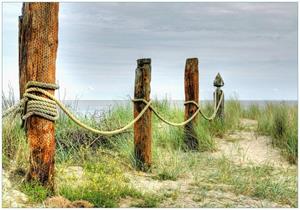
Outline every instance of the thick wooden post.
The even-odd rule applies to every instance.
[[[224,118],[224,99],[225,99],[224,94],[222,99],[221,98],[221,94],[222,96],[223,92],[221,89],[222,86],[224,86],[224,82],[220,74],[218,73],[214,81],[214,85],[216,88],[216,89],[214,93],[214,101],[216,106],[220,103],[221,103],[216,115],[216,118],[222,120],[223,122]],[[221,99],[222,101],[220,102]]]
[[[22,55],[23,51],[23,41],[24,35],[22,29],[23,29],[22,24],[23,16],[19,16],[19,32],[18,36],[19,50],[19,87],[20,99],[22,99],[24,91],[25,91],[26,79],[26,74],[25,69],[23,63]]]
[[[151,111],[149,108],[144,114],[134,125],[134,150],[136,161],[136,165],[138,169],[145,171],[149,169],[151,165],[151,150],[152,134]],[[149,102],[150,98],[150,93],[151,71],[151,59],[138,59],[137,62],[137,67],[135,73],[135,82],[134,99],[144,99]],[[137,117],[140,112],[141,112],[146,105],[142,102],[134,102],[134,117]]]
[[[198,103],[199,101],[199,82],[198,63],[198,59],[196,58],[190,58],[186,60],[184,83],[185,87],[185,101],[194,101]],[[185,139],[184,139],[187,149],[193,150],[197,150],[198,148],[198,141],[195,134],[194,127],[196,123],[196,118],[193,119],[193,120],[186,125],[185,126],[184,131],[185,129]],[[197,108],[194,104],[186,104],[185,107],[185,120],[189,119],[192,115],[196,112]]]
[[[43,3],[23,3],[22,16],[20,19],[20,30],[19,43],[21,43],[20,48],[20,74],[21,76],[25,73],[26,82],[31,81],[37,81],[49,83],[55,83],[55,78],[56,60],[58,41],[58,17],[59,3]],[[55,141],[54,122],[48,120],[37,116],[33,116],[27,119],[27,134],[30,150],[30,164],[26,179],[28,181],[35,180],[52,190],[54,186],[54,165]],[[25,83],[19,86],[24,88]],[[49,91],[50,93],[54,94],[54,91]],[[20,77],[20,82],[24,81]],[[24,90],[20,89],[23,94]]]

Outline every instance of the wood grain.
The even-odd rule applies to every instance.
[[[145,113],[134,125],[134,150],[137,166],[141,170],[146,171],[150,168],[152,159],[151,154],[152,132],[151,111],[149,108]],[[144,99],[149,102],[150,98],[150,94],[151,90],[150,91],[151,73],[151,59],[138,59],[137,62],[137,67],[135,73],[135,82],[134,99]],[[134,117],[138,117],[137,116],[146,105],[142,102],[135,102],[134,107]]]
[[[58,17],[59,3],[39,3],[23,3],[22,14],[19,20],[19,45],[20,83],[20,94],[24,94],[24,87],[27,81],[37,81],[49,83],[55,83],[56,60],[58,43]],[[54,165],[55,143],[55,126],[54,122],[48,120],[37,116],[33,116],[27,119],[27,135],[30,151],[30,166],[26,178],[27,181],[35,180],[53,190],[54,186]],[[53,94],[54,94],[54,91],[48,91]]]
[[[185,101],[194,101],[198,103],[199,101],[199,80],[198,63],[198,59],[196,58],[190,58],[186,60],[185,71],[184,79],[185,93]],[[193,150],[197,150],[198,148],[198,141],[195,134],[194,127],[196,123],[196,116],[192,121],[187,124],[184,129],[185,136],[184,141],[187,149]],[[192,115],[196,112],[197,108],[194,104],[186,104],[185,107],[185,120],[189,119]]]

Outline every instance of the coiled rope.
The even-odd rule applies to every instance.
[[[59,87],[55,84],[51,84],[34,81],[31,81],[27,83],[25,92],[22,99],[15,105],[6,110],[1,117],[3,118],[13,113],[22,112],[22,119],[25,120],[29,117],[33,115],[37,115],[49,120],[54,121],[58,119],[59,115],[56,106],[57,104],[67,116],[78,125],[92,132],[103,135],[112,135],[120,133],[126,130],[132,126],[136,122],[141,118],[148,108],[150,108],[158,118],[167,124],[173,126],[184,126],[196,117],[199,112],[205,119],[210,120],[214,119],[222,101],[223,95],[222,92],[221,99],[217,106],[218,107],[214,106],[214,112],[211,117],[205,116],[197,103],[193,101],[188,101],[183,104],[194,104],[197,108],[194,114],[188,119],[180,123],[171,122],[163,118],[152,105],[151,106],[152,101],[147,101],[143,99],[132,99],[133,102],[142,102],[146,105],[139,114],[130,122],[125,126],[121,128],[115,130],[109,131],[104,131],[93,128],[83,123],[79,120],[57,99],[50,93],[46,90],[55,90]],[[47,98],[33,94],[31,93],[39,93],[43,95],[49,97]]]
[[[33,81],[31,81],[26,84],[25,89],[25,93],[24,91],[23,98],[17,104],[13,106],[8,109],[3,113],[2,118],[12,113],[21,112],[23,112],[22,119],[25,120],[31,116],[33,115],[37,115],[49,120],[53,121],[57,120],[59,116],[58,112],[56,108],[56,102],[49,97],[49,94],[52,98],[53,96],[51,94],[44,90],[45,89],[51,90],[55,90],[59,88],[58,85],[54,84],[44,83]],[[50,99],[39,96],[31,93],[33,92],[38,92],[47,95]]]

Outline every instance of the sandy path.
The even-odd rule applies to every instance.
[[[262,199],[259,199],[242,195],[237,195],[227,190],[215,189],[199,191],[199,187],[197,188],[192,185],[193,181],[192,176],[186,176],[175,181],[165,180],[167,181],[153,180],[150,175],[145,173],[138,173],[128,173],[127,175],[133,185],[143,192],[158,194],[169,194],[170,198],[165,199],[158,207],[183,207],[187,208],[200,207],[290,207],[287,205],[277,204],[277,203]],[[218,148],[216,152],[207,154],[217,158],[224,156],[235,163],[240,164],[258,164],[256,165],[267,164],[276,167],[296,167],[295,165],[291,165],[280,155],[280,151],[271,145],[271,139],[266,136],[257,136],[255,132],[258,121],[246,119],[242,119],[241,124],[244,128],[243,130],[233,132],[226,135],[223,139],[217,138],[216,140]],[[135,202],[128,198],[120,200],[120,207],[129,207]]]
[[[293,165],[289,164],[287,160],[283,157],[282,157],[278,148],[272,146],[271,142],[271,138],[267,136],[257,136],[255,130],[257,126],[257,121],[253,120],[245,119],[241,119],[241,125],[247,129],[240,131],[236,131],[226,135],[223,139],[216,139],[218,146],[218,151],[212,154],[213,156],[218,157],[224,156],[232,161],[236,163],[243,164],[266,164],[271,165],[275,167],[296,167]]]

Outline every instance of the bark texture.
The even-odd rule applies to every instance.
[[[186,60],[185,73],[184,79],[185,91],[185,101],[194,101],[198,103],[199,101],[199,82],[198,63],[198,59],[196,58],[190,58]],[[192,150],[197,150],[198,148],[198,141],[195,134],[194,127],[196,123],[196,118],[193,119],[193,120],[186,125],[184,129],[185,133],[185,140],[184,138],[185,144],[187,149]],[[194,104],[186,104],[185,107],[185,120],[189,119],[192,115],[196,112],[197,108]]]
[[[21,63],[23,63],[22,55],[23,51],[23,37],[24,37],[22,29],[23,29],[22,24],[23,16],[19,16],[19,32],[18,36],[19,50],[19,87],[20,99],[22,99],[24,91],[25,91],[26,75],[25,68],[22,66],[25,66]]]
[[[58,17],[59,3],[43,3],[23,3],[22,15],[19,19],[19,40],[20,88],[20,96],[24,93],[25,84],[29,81],[37,81],[49,83],[55,83],[55,77],[56,61],[58,42]],[[54,165],[55,143],[55,126],[53,122],[38,116],[33,116],[29,118],[28,117],[26,126],[27,130],[27,136],[30,149],[30,167],[26,177],[27,181],[35,180],[48,187],[53,191],[54,185]],[[53,95],[55,91],[48,91]]]
[[[138,169],[145,171],[149,169],[151,165],[151,150],[152,134],[151,111],[149,108],[144,114],[134,125],[134,149],[136,161]],[[149,102],[150,98],[150,93],[151,71],[151,59],[138,59],[137,62],[137,66],[135,74],[135,86],[134,97],[137,99],[144,99]],[[135,102],[134,107],[134,117],[137,117],[138,115],[143,109],[146,105],[142,102]]]

